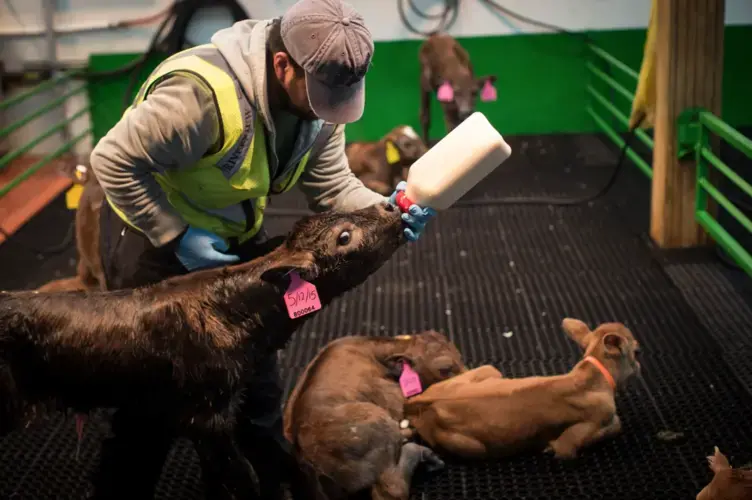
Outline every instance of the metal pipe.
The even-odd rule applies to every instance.
[[[705,190],[712,198],[735,218],[739,224],[743,226],[748,231],[752,234],[752,221],[740,210],[724,195],[714,186],[706,178],[698,179],[699,188],[700,187]]]
[[[48,111],[57,107],[64,103],[69,98],[86,90],[86,86],[84,85],[66,93],[57,99],[40,108],[34,112],[0,130],[0,139],[12,133]]]
[[[752,185],[728,166],[710,150],[702,147],[701,153],[701,157],[709,162],[715,169],[719,171],[728,179],[747,195],[752,197]]]
[[[17,176],[0,189],[0,197],[5,195],[39,170],[50,162],[63,154],[73,147],[77,143],[91,132],[91,128],[87,128],[86,130],[62,145],[56,150],[46,156]]]
[[[8,166],[11,162],[30,150],[60,130],[67,127],[68,124],[88,111],[91,106],[86,106],[72,116],[52,127],[32,141],[18,149],[7,154],[0,159],[0,170]]]
[[[620,148],[624,148],[625,141],[601,118],[597,114],[589,105],[586,110],[609,138]],[[640,169],[647,177],[652,179],[653,175],[652,169],[649,164],[638,155],[632,148],[628,147],[626,150],[626,154]]]
[[[53,68],[57,61],[57,38],[55,32],[54,20],[56,8],[56,0],[43,0],[43,12],[45,31],[45,38],[47,49],[47,63]],[[63,127],[60,131],[61,138],[64,143],[70,139],[69,131],[67,127]],[[60,97],[62,92],[60,88],[56,86],[52,90],[53,97]],[[63,105],[63,117],[68,113]]]
[[[752,276],[752,255],[740,244],[736,240],[733,236],[729,233],[706,211],[699,209],[696,213],[695,218],[712,237],[717,242],[730,254],[733,259],[748,275]]]
[[[68,71],[53,78],[39,84],[9,99],[0,102],[0,111],[4,110],[29,98],[52,87],[70,79],[76,72]]]
[[[87,33],[120,29],[130,27],[122,21],[114,22],[100,21],[99,23],[90,25],[62,27],[54,30],[55,35],[60,36]],[[47,36],[47,32],[45,28],[31,28],[33,29],[15,30],[0,30],[0,39],[5,38],[33,38]]]
[[[636,81],[639,79],[638,73],[634,70],[612,55],[596,45],[590,44],[590,47],[593,52],[624,73],[632,78]]]
[[[704,111],[699,114],[701,124],[707,127],[712,132],[723,138],[729,144],[752,160],[752,140],[751,140],[726,123],[714,114],[707,111]]]
[[[54,29],[54,18],[56,7],[55,0],[43,0],[43,11],[45,35],[47,58],[48,63],[53,64],[57,61],[57,46],[56,35]]]
[[[597,100],[615,117],[625,126],[629,127],[629,118],[623,114],[614,106],[601,94],[588,84],[587,88],[588,92]],[[639,128],[634,131],[636,136],[649,148],[652,150],[654,147],[654,141],[649,135]]]
[[[110,21],[100,21],[82,25],[75,25],[59,27],[53,31],[58,35],[77,34],[97,31],[136,27],[149,24],[168,14],[174,8],[174,4],[171,4],[145,16],[112,22]],[[38,37],[46,35],[46,30],[43,28],[26,28],[19,30],[0,30],[0,38],[11,37],[15,38],[28,37]]]
[[[595,65],[590,62],[586,62],[586,66],[594,75],[598,77],[617,91],[631,103],[634,99],[634,95],[610,76],[596,67]]]

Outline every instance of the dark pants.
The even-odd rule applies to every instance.
[[[172,422],[160,422],[151,417],[147,420],[139,414],[138,408],[118,408],[113,416],[112,425],[113,436],[103,443],[100,463],[94,479],[96,499],[134,499],[151,498],[174,439],[176,429],[171,427]],[[292,469],[293,461],[289,454],[289,443],[283,438],[281,405],[282,393],[277,364],[277,358],[274,354],[246,378],[243,403],[238,414],[238,431],[236,437],[244,453],[256,470],[263,498],[275,498],[280,482],[286,479],[284,472]],[[174,254],[174,245],[156,248],[140,233],[127,226],[105,202],[101,211],[101,250],[108,289],[131,288],[158,282],[168,277],[188,273]],[[256,238],[239,248],[231,248],[245,260],[269,252],[275,245],[262,229]],[[212,478],[205,477],[205,483],[213,483]]]

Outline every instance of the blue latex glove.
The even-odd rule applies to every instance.
[[[228,246],[224,239],[213,233],[202,229],[189,226],[187,230],[178,243],[175,253],[178,258],[185,268],[191,271],[202,268],[217,267],[230,264],[239,261],[240,257],[236,255],[223,253],[228,250]]]
[[[436,211],[430,208],[423,208],[416,204],[411,204],[408,210],[409,213],[403,213],[401,217],[403,221],[407,226],[404,230],[405,237],[410,241],[417,241],[419,238],[428,220],[432,217],[436,215]],[[389,198],[389,202],[396,205],[396,196],[399,191],[404,191],[407,185],[406,181],[402,181],[397,185],[395,190]]]

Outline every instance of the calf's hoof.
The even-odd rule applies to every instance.
[[[441,458],[432,450],[425,448],[424,453],[422,457],[422,462],[425,467],[427,472],[431,473],[436,472],[445,468],[445,464]]]
[[[562,448],[558,446],[553,445],[549,445],[544,451],[546,454],[553,455],[554,458],[558,460],[571,460],[577,458],[577,450],[570,448]]]
[[[427,472],[434,472],[442,469],[446,466],[441,458],[434,451],[427,447],[413,443],[408,443],[403,446],[403,455],[411,455],[417,458],[419,463],[424,465]]]

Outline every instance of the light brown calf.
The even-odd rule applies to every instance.
[[[346,153],[351,170],[367,187],[385,196],[391,195],[398,183],[407,178],[407,173],[411,165],[427,151],[427,147],[411,126],[401,125],[396,127],[380,140],[375,142],[354,142],[346,145]]]
[[[752,469],[733,469],[730,465],[727,459],[716,446],[714,455],[707,457],[710,469],[715,473],[712,481],[697,495],[696,500],[752,500]]]
[[[585,351],[584,357],[568,374],[545,377],[538,376],[514,379],[503,378],[493,366],[482,366],[449,380],[435,385],[405,403],[405,417],[411,426],[431,447],[463,457],[476,458],[507,456],[526,450],[547,450],[562,459],[575,457],[579,449],[621,431],[621,423],[616,411],[614,392],[641,368],[635,356],[639,346],[629,329],[619,323],[605,323],[592,332],[584,322],[573,319],[564,319],[563,328]]]

